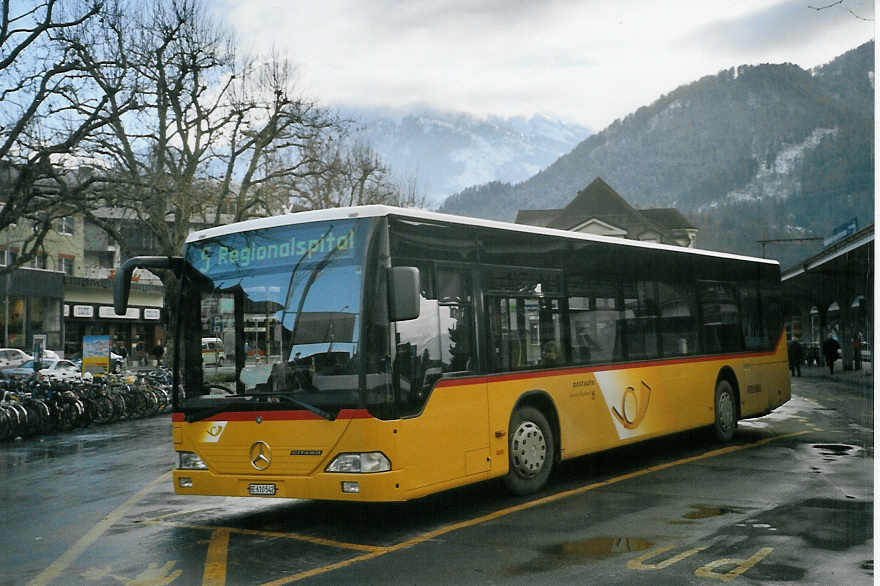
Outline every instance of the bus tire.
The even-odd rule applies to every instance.
[[[715,408],[715,421],[713,425],[713,431],[717,439],[722,442],[729,442],[733,439],[737,424],[736,395],[731,384],[728,380],[720,379],[716,385],[714,402]]]
[[[554,465],[555,445],[552,429],[543,413],[532,406],[523,406],[516,409],[511,416],[508,435],[509,471],[503,479],[509,491],[517,495],[526,495],[539,491],[546,483]]]

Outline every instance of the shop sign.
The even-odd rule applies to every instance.
[[[160,320],[160,309],[156,308],[144,308],[143,313],[143,318],[146,320]]]
[[[63,309],[63,317],[69,317],[70,313],[70,307],[68,304],[64,304]]]
[[[99,306],[99,318],[116,319],[140,319],[140,312],[139,308],[127,307],[126,314],[121,316],[116,314],[115,309],[111,306]]]
[[[80,318],[90,318],[94,317],[94,307],[89,305],[73,305],[73,316]]]

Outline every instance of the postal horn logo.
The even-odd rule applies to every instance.
[[[637,428],[645,418],[650,402],[651,388],[642,380],[638,391],[631,386],[627,386],[622,396],[620,408],[616,406],[612,407],[612,412],[614,416],[623,427],[630,430]]]

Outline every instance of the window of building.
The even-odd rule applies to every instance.
[[[74,273],[74,257],[67,255],[59,255],[59,270],[72,277]]]
[[[0,265],[5,266],[8,264],[14,264],[17,260],[18,255],[18,251],[12,248],[8,249],[0,250]]]
[[[32,263],[33,268],[40,269],[48,269],[48,255],[44,253],[38,254],[34,256]]]
[[[71,216],[65,216],[58,219],[57,224],[57,231],[62,234],[66,234],[70,235],[74,234],[74,218]]]

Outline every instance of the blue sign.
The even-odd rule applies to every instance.
[[[835,242],[853,234],[857,231],[858,225],[857,217],[853,217],[849,221],[834,228],[834,229],[829,237],[825,239],[823,243],[826,247]]]

